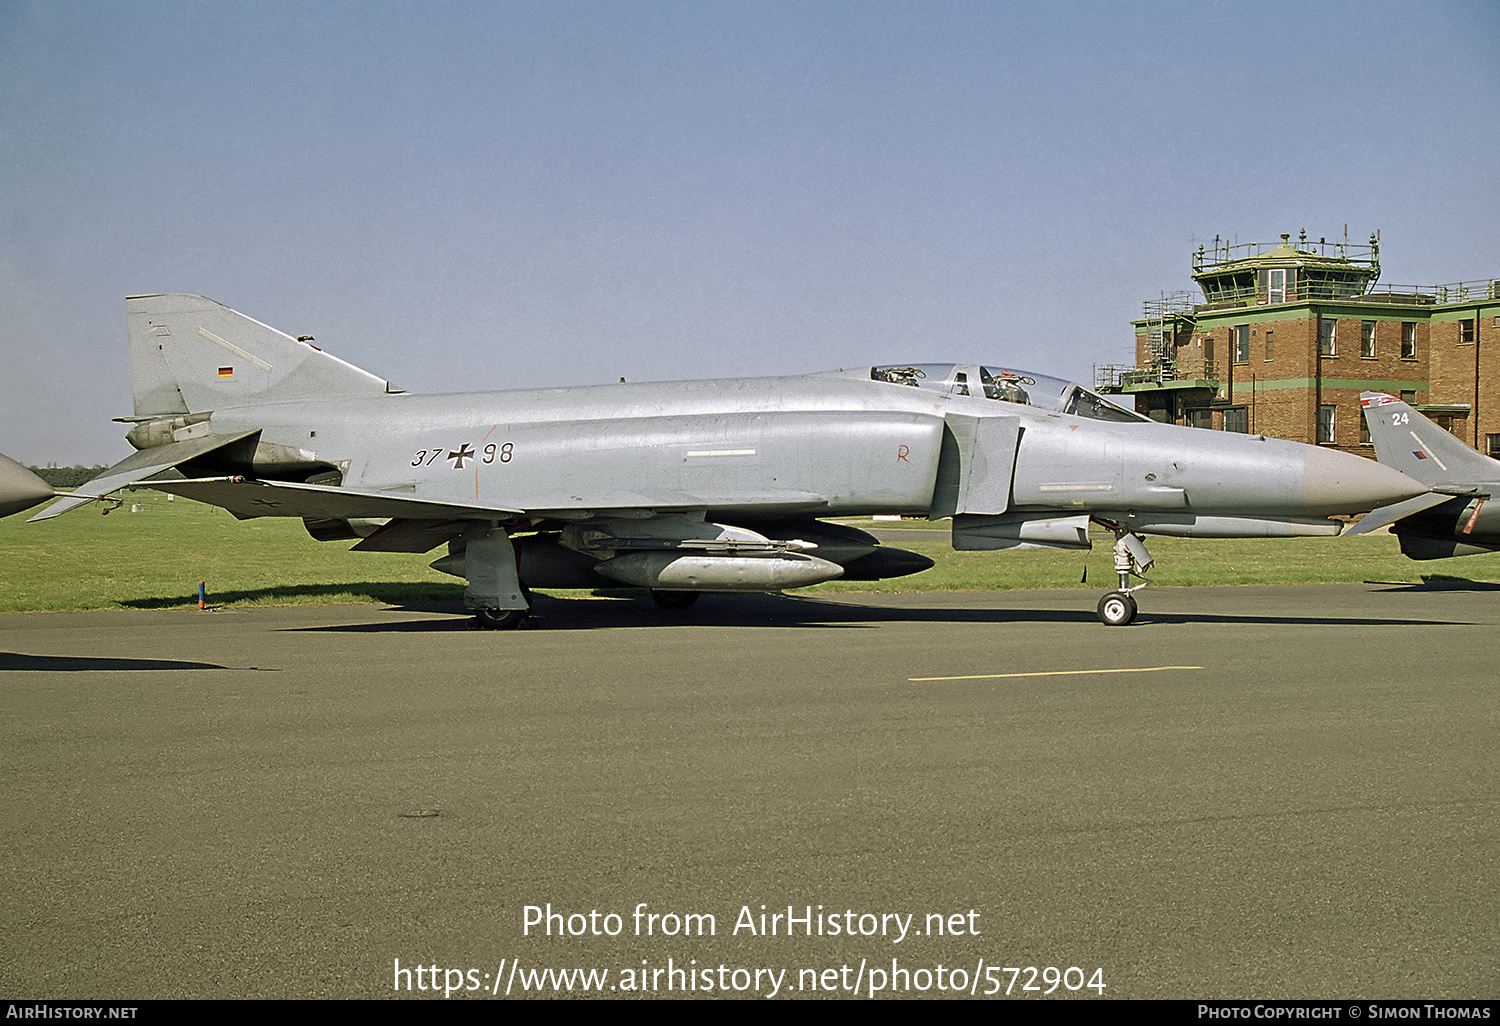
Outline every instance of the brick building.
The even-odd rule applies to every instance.
[[[1193,277],[1203,294],[1178,293],[1145,303],[1145,317],[1135,322],[1136,365],[1097,368],[1096,385],[1101,391],[1132,396],[1139,411],[1157,420],[1215,429],[1241,431],[1324,444],[1373,457],[1359,405],[1360,391],[1375,390],[1396,394],[1482,452],[1500,458],[1500,278],[1427,287],[1379,285],[1378,235],[1365,246],[1308,241],[1303,233],[1295,247],[1284,234],[1279,244],[1200,247],[1193,257]]]

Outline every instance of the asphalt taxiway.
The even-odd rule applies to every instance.
[[[453,998],[477,999],[513,970],[608,968],[607,994],[624,970],[785,968],[781,995],[809,996],[807,980],[871,983],[874,969],[921,971],[935,997],[938,964],[987,990],[985,966],[1100,969],[1106,997],[1494,998],[1500,990],[1497,638],[1500,589],[1460,584],[1445,591],[1398,585],[1148,589],[1133,627],[1100,626],[1090,591],[709,598],[682,614],[633,599],[540,599],[532,630],[477,632],[455,611],[348,606],[0,616],[0,759],[3,787],[0,992],[13,998],[384,997],[403,981],[394,964],[472,971]],[[522,934],[527,905],[621,919],[618,933]],[[840,917],[857,936],[781,929],[772,937],[742,926],[763,911]],[[636,935],[633,912],[714,915],[714,936]],[[907,937],[862,933],[869,916],[913,916]],[[655,977],[657,993],[689,977]]]

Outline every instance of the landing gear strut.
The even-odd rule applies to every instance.
[[[1105,594],[1099,601],[1097,612],[1102,623],[1111,626],[1125,626],[1133,621],[1137,612],[1137,604],[1133,594],[1151,582],[1141,573],[1153,566],[1154,560],[1139,536],[1115,522],[1100,521],[1112,529],[1115,536],[1114,553],[1114,567],[1118,580],[1118,590]],[[1140,577],[1141,584],[1131,585],[1131,577]]]
[[[516,548],[504,528],[481,522],[472,522],[464,534],[464,575],[468,583],[463,603],[475,613],[475,625],[484,629],[514,629],[524,621],[529,611],[530,597],[518,578]]]

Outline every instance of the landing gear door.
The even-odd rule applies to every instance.
[[[1015,461],[1020,435],[1020,418],[1012,416],[975,417],[950,412],[945,419],[945,428],[934,494],[929,519],[937,520],[963,513],[994,515],[1004,513],[1008,507]]]

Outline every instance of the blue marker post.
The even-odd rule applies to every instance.
[[[198,607],[201,611],[206,610],[206,595],[205,582],[201,580],[198,584]]]

